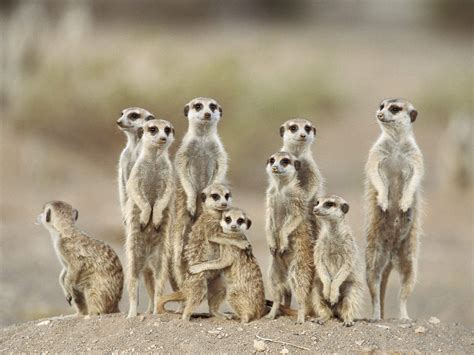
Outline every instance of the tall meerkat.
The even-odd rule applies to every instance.
[[[175,161],[175,167],[177,174],[176,215],[173,234],[173,276],[177,284],[181,286],[186,269],[183,257],[183,252],[188,240],[188,236],[192,223],[198,217],[201,202],[198,195],[208,186],[215,182],[224,182],[227,171],[227,156],[217,132],[217,126],[222,116],[222,107],[215,99],[200,97],[192,100],[184,106],[184,115],[188,118],[189,124],[188,129],[176,154]]]
[[[269,280],[270,291],[273,299],[273,306],[267,317],[273,320],[277,315],[280,305],[284,300],[285,306],[289,306],[289,300],[285,297],[290,291],[295,294],[298,305],[297,323],[303,323],[306,317],[312,309],[310,297],[314,274],[313,257],[313,244],[310,225],[307,221],[307,204],[306,194],[300,185],[297,176],[297,172],[300,167],[300,163],[292,154],[285,152],[277,152],[268,159],[266,168],[269,179],[269,185],[266,195],[266,235],[271,255],[271,260]]]
[[[194,274],[212,270],[223,270],[227,294],[227,300],[242,322],[247,323],[252,320],[261,318],[265,312],[265,294],[262,275],[260,268],[255,258],[252,254],[250,248],[245,250],[231,245],[220,244],[220,251],[219,258],[190,266],[189,271]],[[225,237],[230,239],[247,240],[245,233],[250,227],[252,222],[243,211],[237,208],[232,208],[227,211],[223,212],[220,224]]]
[[[95,315],[119,312],[119,303],[122,295],[123,285],[123,275],[122,266],[117,255],[111,247],[101,241],[92,238],[77,228],[75,224],[78,218],[78,211],[68,204],[61,201],[53,201],[45,204],[43,211],[37,218],[37,224],[42,224],[50,233],[55,251],[59,260],[63,267],[59,277],[59,283],[69,304],[73,304],[77,311],[76,315]]]
[[[318,322],[322,324],[334,316],[340,317],[344,326],[352,326],[360,308],[362,297],[362,275],[358,258],[358,250],[350,228],[345,221],[345,216],[349,210],[349,204],[342,198],[335,195],[325,197],[319,197],[312,212],[320,218],[321,228],[319,236],[314,248],[314,262],[316,267],[314,301],[315,306],[319,315]]]
[[[366,260],[366,275],[373,306],[373,319],[378,320],[384,317],[384,298],[389,275],[394,266],[401,276],[401,289],[399,299],[400,319],[409,319],[407,311],[407,299],[414,287],[416,279],[419,237],[421,231],[420,218],[420,185],[424,171],[422,154],[416,142],[411,126],[417,117],[417,112],[411,103],[403,99],[386,99],[381,102],[376,114],[382,133],[370,151],[366,167],[366,233],[367,237]]]
[[[223,237],[220,225],[222,212],[228,209],[231,203],[231,193],[227,186],[219,183],[215,183],[204,189],[201,196],[203,203],[203,211],[193,226],[189,237],[189,241],[185,249],[184,256],[188,265],[192,265],[210,260],[215,259],[219,256],[219,244],[231,244],[246,250],[250,246],[247,240],[239,240]],[[200,273],[194,275],[186,271],[185,277],[179,291],[160,298],[157,305],[159,314],[165,312],[165,305],[169,302],[184,301],[185,305],[182,316],[182,320],[189,320],[193,312],[200,304],[207,295],[210,314],[223,319],[225,316],[219,312],[219,307],[225,298],[226,292],[220,272]]]
[[[137,107],[125,108],[121,113],[121,117],[116,122],[120,130],[123,131],[127,138],[127,143],[120,155],[118,173],[119,196],[122,215],[125,216],[125,207],[127,199],[126,185],[131,171],[139,153],[139,149],[138,147],[143,132],[142,127],[143,123],[147,121],[155,118],[150,112],[142,108]]]
[[[162,294],[166,279],[169,275],[168,265],[169,261],[169,234],[172,222],[172,206],[175,189],[173,167],[168,155],[168,149],[174,140],[174,129],[170,122],[163,120],[150,120],[143,125],[143,134],[141,147],[138,159],[133,167],[126,187],[129,198],[126,207],[126,214],[127,236],[125,245],[127,260],[127,283],[130,305],[128,317],[133,317],[137,315],[138,298],[137,299],[139,277],[142,272],[149,297],[149,303],[148,312],[157,311],[154,307],[155,302]]]

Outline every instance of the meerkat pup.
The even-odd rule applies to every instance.
[[[142,126],[144,122],[155,118],[150,112],[144,109],[136,107],[125,108],[121,113],[121,117],[117,121],[118,128],[123,131],[127,138],[127,143],[120,155],[118,173],[119,196],[122,215],[125,216],[125,207],[127,198],[126,185],[132,168],[138,156],[139,150],[138,146],[143,132]]]
[[[334,316],[340,317],[346,327],[353,326],[355,317],[359,313],[362,296],[362,278],[358,256],[357,246],[351,231],[344,218],[349,209],[348,203],[341,197],[334,195],[326,197],[319,197],[312,212],[320,218],[321,224],[320,234],[314,248],[314,262],[316,269],[315,282],[314,303],[319,315],[318,322],[322,324]]]
[[[234,245],[242,249],[249,249],[249,244],[247,240],[240,240],[223,237],[220,223],[222,212],[229,209],[232,200],[231,193],[227,186],[219,183],[214,183],[202,191],[201,198],[203,202],[203,211],[193,226],[184,253],[187,265],[192,265],[219,258],[219,244],[229,244]],[[193,312],[200,304],[207,295],[210,314],[217,317],[222,318],[227,317],[219,312],[219,308],[224,299],[226,294],[225,289],[220,272],[210,272],[206,273],[192,274],[187,271],[183,283],[178,292],[160,298],[158,302],[158,313],[164,313],[166,303],[174,301],[184,301],[185,305],[182,316],[182,320],[189,320]]]
[[[269,185],[266,195],[266,235],[271,255],[271,260],[269,280],[270,291],[273,299],[273,306],[267,317],[271,319],[275,318],[282,302],[285,301],[285,306],[289,306],[288,299],[284,297],[291,291],[295,294],[298,305],[297,323],[303,323],[307,314],[311,311],[311,303],[310,296],[314,273],[313,258],[313,246],[311,234],[311,229],[307,220],[307,204],[306,194],[300,185],[297,176],[297,172],[300,167],[300,163],[292,154],[285,152],[277,152],[268,159],[266,168],[269,179]]]
[[[171,209],[175,188],[172,164],[168,155],[168,149],[174,140],[174,129],[170,122],[163,120],[150,120],[143,125],[143,134],[141,147],[138,159],[133,167],[126,187],[129,198],[126,207],[126,214],[127,236],[126,240],[127,272],[127,283],[130,305],[128,317],[133,317],[137,315],[138,298],[137,299],[139,277],[142,272],[149,297],[149,303],[148,312],[157,311],[154,307],[155,302],[162,294],[165,281],[169,274],[168,269],[169,256],[167,251],[170,249],[168,236],[172,221]]]
[[[195,274],[205,271],[216,270],[223,270],[224,279],[226,287],[227,300],[237,315],[243,323],[247,323],[252,320],[261,318],[264,314],[265,310],[265,295],[262,274],[256,259],[251,252],[251,248],[245,249],[230,245],[220,244],[220,254],[218,259],[193,265],[189,268],[190,273]],[[227,211],[223,212],[220,224],[225,237],[231,239],[236,239],[242,241],[247,241],[245,234],[250,227],[252,222],[243,211],[237,208],[232,208]]]
[[[367,238],[366,257],[366,275],[373,306],[373,319],[378,320],[384,317],[384,298],[389,276],[393,266],[401,276],[401,291],[399,297],[400,319],[409,319],[407,311],[407,299],[414,287],[416,279],[419,237],[421,231],[420,220],[420,185],[424,171],[422,154],[416,142],[411,126],[417,117],[417,112],[411,103],[402,99],[386,99],[381,102],[376,114],[382,133],[370,151],[366,167],[366,234]]]
[[[217,133],[217,126],[222,116],[222,108],[215,99],[200,97],[192,100],[184,106],[184,115],[188,118],[189,126],[175,157],[175,168],[177,173],[176,218],[173,235],[173,275],[177,284],[181,285],[187,267],[183,262],[183,252],[187,242],[188,236],[192,223],[198,216],[200,209],[200,203],[199,194],[208,186],[215,182],[224,182],[227,170],[227,155]]]
[[[78,211],[68,204],[60,201],[53,201],[45,204],[43,211],[37,218],[37,224],[42,224],[50,233],[55,251],[60,262],[63,267],[59,277],[59,282],[68,303],[73,304],[77,311],[76,315],[96,315],[119,312],[119,302],[122,296],[123,284],[123,275],[122,266],[117,255],[111,247],[101,241],[92,238],[77,228],[75,224],[78,218]]]

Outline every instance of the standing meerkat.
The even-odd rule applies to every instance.
[[[171,209],[175,189],[172,165],[168,155],[168,149],[174,139],[174,129],[170,122],[163,120],[150,120],[143,125],[143,134],[141,148],[138,158],[131,172],[127,185],[127,193],[129,197],[126,207],[126,216],[127,236],[125,245],[127,260],[127,283],[130,305],[128,317],[137,316],[138,296],[137,298],[139,276],[143,272],[145,284],[149,298],[148,312],[157,311],[154,307],[155,302],[162,294],[165,281],[169,274],[168,270],[169,232],[172,221]]]
[[[138,147],[143,131],[142,126],[144,122],[155,118],[150,112],[144,109],[136,107],[125,108],[121,113],[121,117],[116,122],[119,128],[123,131],[127,138],[127,143],[120,155],[118,173],[119,196],[122,215],[125,216],[125,207],[127,199],[126,185],[131,171],[139,153],[139,149]]]
[[[333,195],[319,198],[313,211],[319,218],[321,222],[320,234],[314,248],[314,262],[316,267],[314,301],[315,306],[319,315],[318,322],[322,324],[334,316],[340,317],[344,326],[352,326],[360,308],[362,297],[362,278],[358,256],[357,246],[350,229],[345,220],[345,216],[349,209],[348,203],[339,196]]]
[[[227,155],[217,133],[217,126],[222,116],[222,108],[215,99],[200,97],[192,100],[184,106],[184,115],[188,118],[189,124],[188,129],[176,154],[175,161],[175,167],[177,175],[176,214],[173,235],[173,277],[178,285],[181,285],[187,267],[183,262],[183,252],[186,245],[190,229],[193,222],[197,218],[200,211],[200,203],[199,194],[208,186],[215,182],[224,182],[227,171]]]
[[[219,258],[190,266],[189,271],[194,274],[212,270],[223,270],[226,288],[227,300],[237,315],[243,323],[247,323],[252,320],[261,318],[264,314],[265,310],[265,294],[262,275],[260,268],[255,258],[252,254],[250,248],[245,250],[231,245],[220,244],[220,253]],[[251,225],[251,221],[243,211],[237,208],[233,208],[223,212],[220,224],[225,238],[247,241],[245,234]]]
[[[77,311],[76,315],[95,315],[119,312],[119,303],[122,295],[123,285],[123,275],[122,266],[117,255],[111,247],[101,241],[92,238],[77,228],[75,224],[78,218],[78,211],[68,204],[60,201],[53,201],[45,204],[43,211],[37,218],[37,224],[42,224],[50,233],[55,251],[59,260],[63,267],[59,277],[59,283],[69,304],[73,304]]]
[[[230,191],[227,186],[219,183],[214,183],[208,187],[202,192],[201,197],[203,204],[203,211],[193,226],[189,237],[189,241],[185,249],[184,255],[187,265],[193,265],[210,260],[215,259],[219,256],[219,243],[230,244],[246,250],[250,246],[247,240],[239,240],[222,237],[222,232],[220,223],[222,212],[229,208],[232,199]],[[223,319],[226,316],[219,312],[219,308],[224,299],[226,294],[221,275],[221,272],[198,273],[194,275],[186,271],[185,277],[179,291],[160,298],[158,302],[158,312],[161,313],[165,312],[165,305],[170,302],[184,301],[185,305],[182,316],[182,320],[189,320],[193,312],[200,304],[207,295],[210,314]]]
[[[411,126],[417,117],[417,112],[411,103],[402,99],[387,99],[382,101],[376,114],[382,133],[370,151],[366,167],[366,234],[367,238],[366,259],[366,275],[373,306],[373,319],[378,320],[384,317],[384,298],[389,276],[393,266],[401,276],[401,289],[399,299],[400,319],[409,319],[407,311],[407,299],[414,287],[416,281],[419,235],[421,231],[420,220],[420,185],[424,171],[422,154],[416,142]]]
[[[282,302],[289,307],[289,300],[285,297],[290,291],[295,294],[298,305],[298,312],[297,323],[303,323],[311,310],[311,303],[310,296],[314,273],[313,258],[313,245],[310,226],[307,220],[307,204],[306,194],[300,185],[297,176],[297,172],[300,167],[300,163],[292,154],[284,152],[277,152],[268,159],[266,169],[269,176],[269,185],[266,196],[266,235],[271,255],[271,260],[269,280],[270,291],[273,299],[273,306],[267,317],[271,319],[275,318]]]

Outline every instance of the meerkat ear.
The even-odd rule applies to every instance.
[[[294,163],[295,170],[299,170],[301,167],[301,162],[299,160],[295,160]]]
[[[344,214],[347,214],[349,210],[349,205],[347,203],[343,203],[341,206],[341,210],[342,210]]]
[[[252,222],[250,218],[247,218],[246,222],[247,226],[247,229],[251,229],[250,228],[252,224]]]
[[[48,209],[46,213],[46,222],[50,223],[51,221],[51,209]]]
[[[206,194],[205,193],[201,193],[201,199],[203,203],[206,201]]]
[[[222,119],[223,114],[223,110],[221,106],[219,106],[219,112]]]
[[[280,128],[280,136],[283,137],[284,135],[285,128],[284,125],[281,125]]]
[[[184,113],[185,117],[187,117],[190,109],[189,105],[188,104],[184,106]]]
[[[413,123],[416,119],[418,114],[417,110],[413,109],[410,113],[411,122]]]
[[[171,130],[173,134],[174,137],[175,135],[175,131],[174,127],[171,127]]]
[[[138,139],[141,139],[143,136],[144,130],[141,126],[139,129],[138,127],[137,134]]]
[[[314,136],[316,136],[316,132],[317,132],[315,127],[313,127]]]
[[[77,221],[78,219],[79,213],[77,209],[73,209],[72,213],[73,215],[74,220]]]

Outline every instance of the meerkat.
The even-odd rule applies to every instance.
[[[38,215],[37,224],[42,224],[50,233],[56,254],[63,268],[59,277],[59,282],[68,303],[73,304],[77,311],[76,315],[96,315],[119,312],[119,303],[122,295],[123,285],[123,275],[122,266],[117,255],[111,247],[101,241],[92,238],[76,227],[75,223],[78,218],[78,211],[67,203],[60,201],[53,201],[45,204],[42,213]]]
[[[146,122],[143,126],[143,134],[141,148],[137,161],[133,167],[126,187],[129,198],[126,207],[126,215],[127,235],[126,239],[127,273],[127,284],[130,305],[128,317],[133,317],[137,315],[138,298],[137,299],[139,277],[143,272],[145,284],[149,297],[149,304],[148,311],[156,313],[155,302],[162,294],[165,281],[169,274],[168,267],[169,258],[168,251],[170,249],[168,237],[172,222],[172,207],[175,188],[173,167],[168,155],[168,149],[174,140],[174,128],[169,121],[156,119]]]
[[[139,150],[138,146],[143,132],[142,126],[144,122],[155,119],[154,115],[142,108],[134,107],[124,109],[121,113],[121,117],[116,122],[120,130],[123,131],[127,138],[127,143],[120,155],[118,173],[119,197],[121,210],[124,217],[125,213],[125,207],[127,199],[126,184],[130,175],[131,170],[138,156]]]
[[[188,129],[176,154],[175,161],[175,167],[177,175],[176,212],[176,220],[174,225],[173,238],[173,276],[177,284],[181,286],[186,269],[183,257],[183,252],[188,240],[188,235],[193,222],[197,218],[200,211],[200,203],[199,194],[208,186],[215,182],[224,182],[227,171],[227,155],[217,133],[217,126],[222,116],[222,107],[215,99],[200,97],[192,100],[184,106],[184,114],[187,118],[189,123]]]
[[[418,113],[411,103],[403,99],[386,99],[381,102],[376,117],[382,132],[370,151],[366,167],[366,234],[367,238],[366,257],[366,275],[373,306],[373,319],[378,320],[384,317],[384,298],[389,276],[393,266],[400,273],[401,288],[399,299],[400,319],[409,319],[407,311],[407,299],[413,290],[416,280],[419,237],[421,232],[420,219],[420,185],[424,171],[422,154],[415,140],[412,127]]]
[[[255,258],[251,252],[251,248],[243,249],[230,245],[220,244],[220,251],[219,258],[190,266],[189,270],[191,274],[195,274],[212,270],[223,270],[226,288],[227,300],[237,315],[243,323],[247,323],[252,320],[261,318],[265,312],[265,294],[262,275],[260,268]],[[232,208],[227,211],[223,212],[220,224],[224,236],[230,239],[247,240],[245,233],[250,227],[252,222],[247,216],[245,212],[237,208]]]
[[[343,325],[349,327],[354,324],[354,319],[360,310],[362,295],[362,278],[360,266],[358,259],[358,250],[350,228],[345,221],[345,216],[349,210],[349,204],[342,198],[335,195],[325,197],[319,197],[312,212],[320,218],[321,224],[321,229],[319,237],[315,244],[314,251],[314,263],[316,268],[315,281],[314,303],[319,315],[318,321],[321,325],[334,316],[338,316],[343,321]]]
[[[230,190],[225,184],[215,183],[203,190],[201,194],[201,199],[203,203],[203,211],[193,226],[184,253],[187,265],[192,265],[217,258],[219,254],[219,246],[216,244],[231,244],[245,250],[250,246],[247,240],[239,240],[223,237],[220,225],[222,212],[230,208],[232,198]],[[207,295],[210,314],[220,318],[228,318],[219,311],[219,307],[225,298],[226,293],[220,272],[200,273],[194,275],[186,271],[185,277],[179,291],[173,293],[169,295],[161,297],[157,305],[159,314],[165,312],[165,305],[169,302],[184,302],[185,306],[182,315],[182,320],[189,320],[193,312],[200,304]]]
[[[297,176],[297,172],[300,167],[300,163],[292,154],[285,152],[278,152],[271,156],[267,162],[266,170],[269,177],[269,185],[266,195],[266,235],[271,255],[271,260],[269,280],[270,291],[273,299],[273,306],[267,317],[272,319],[276,317],[282,301],[289,302],[285,296],[290,292],[294,292],[298,305],[297,323],[304,323],[306,317],[312,309],[310,297],[314,274],[313,257],[313,243],[310,226],[307,220],[307,211],[308,205],[305,192],[300,185]]]

